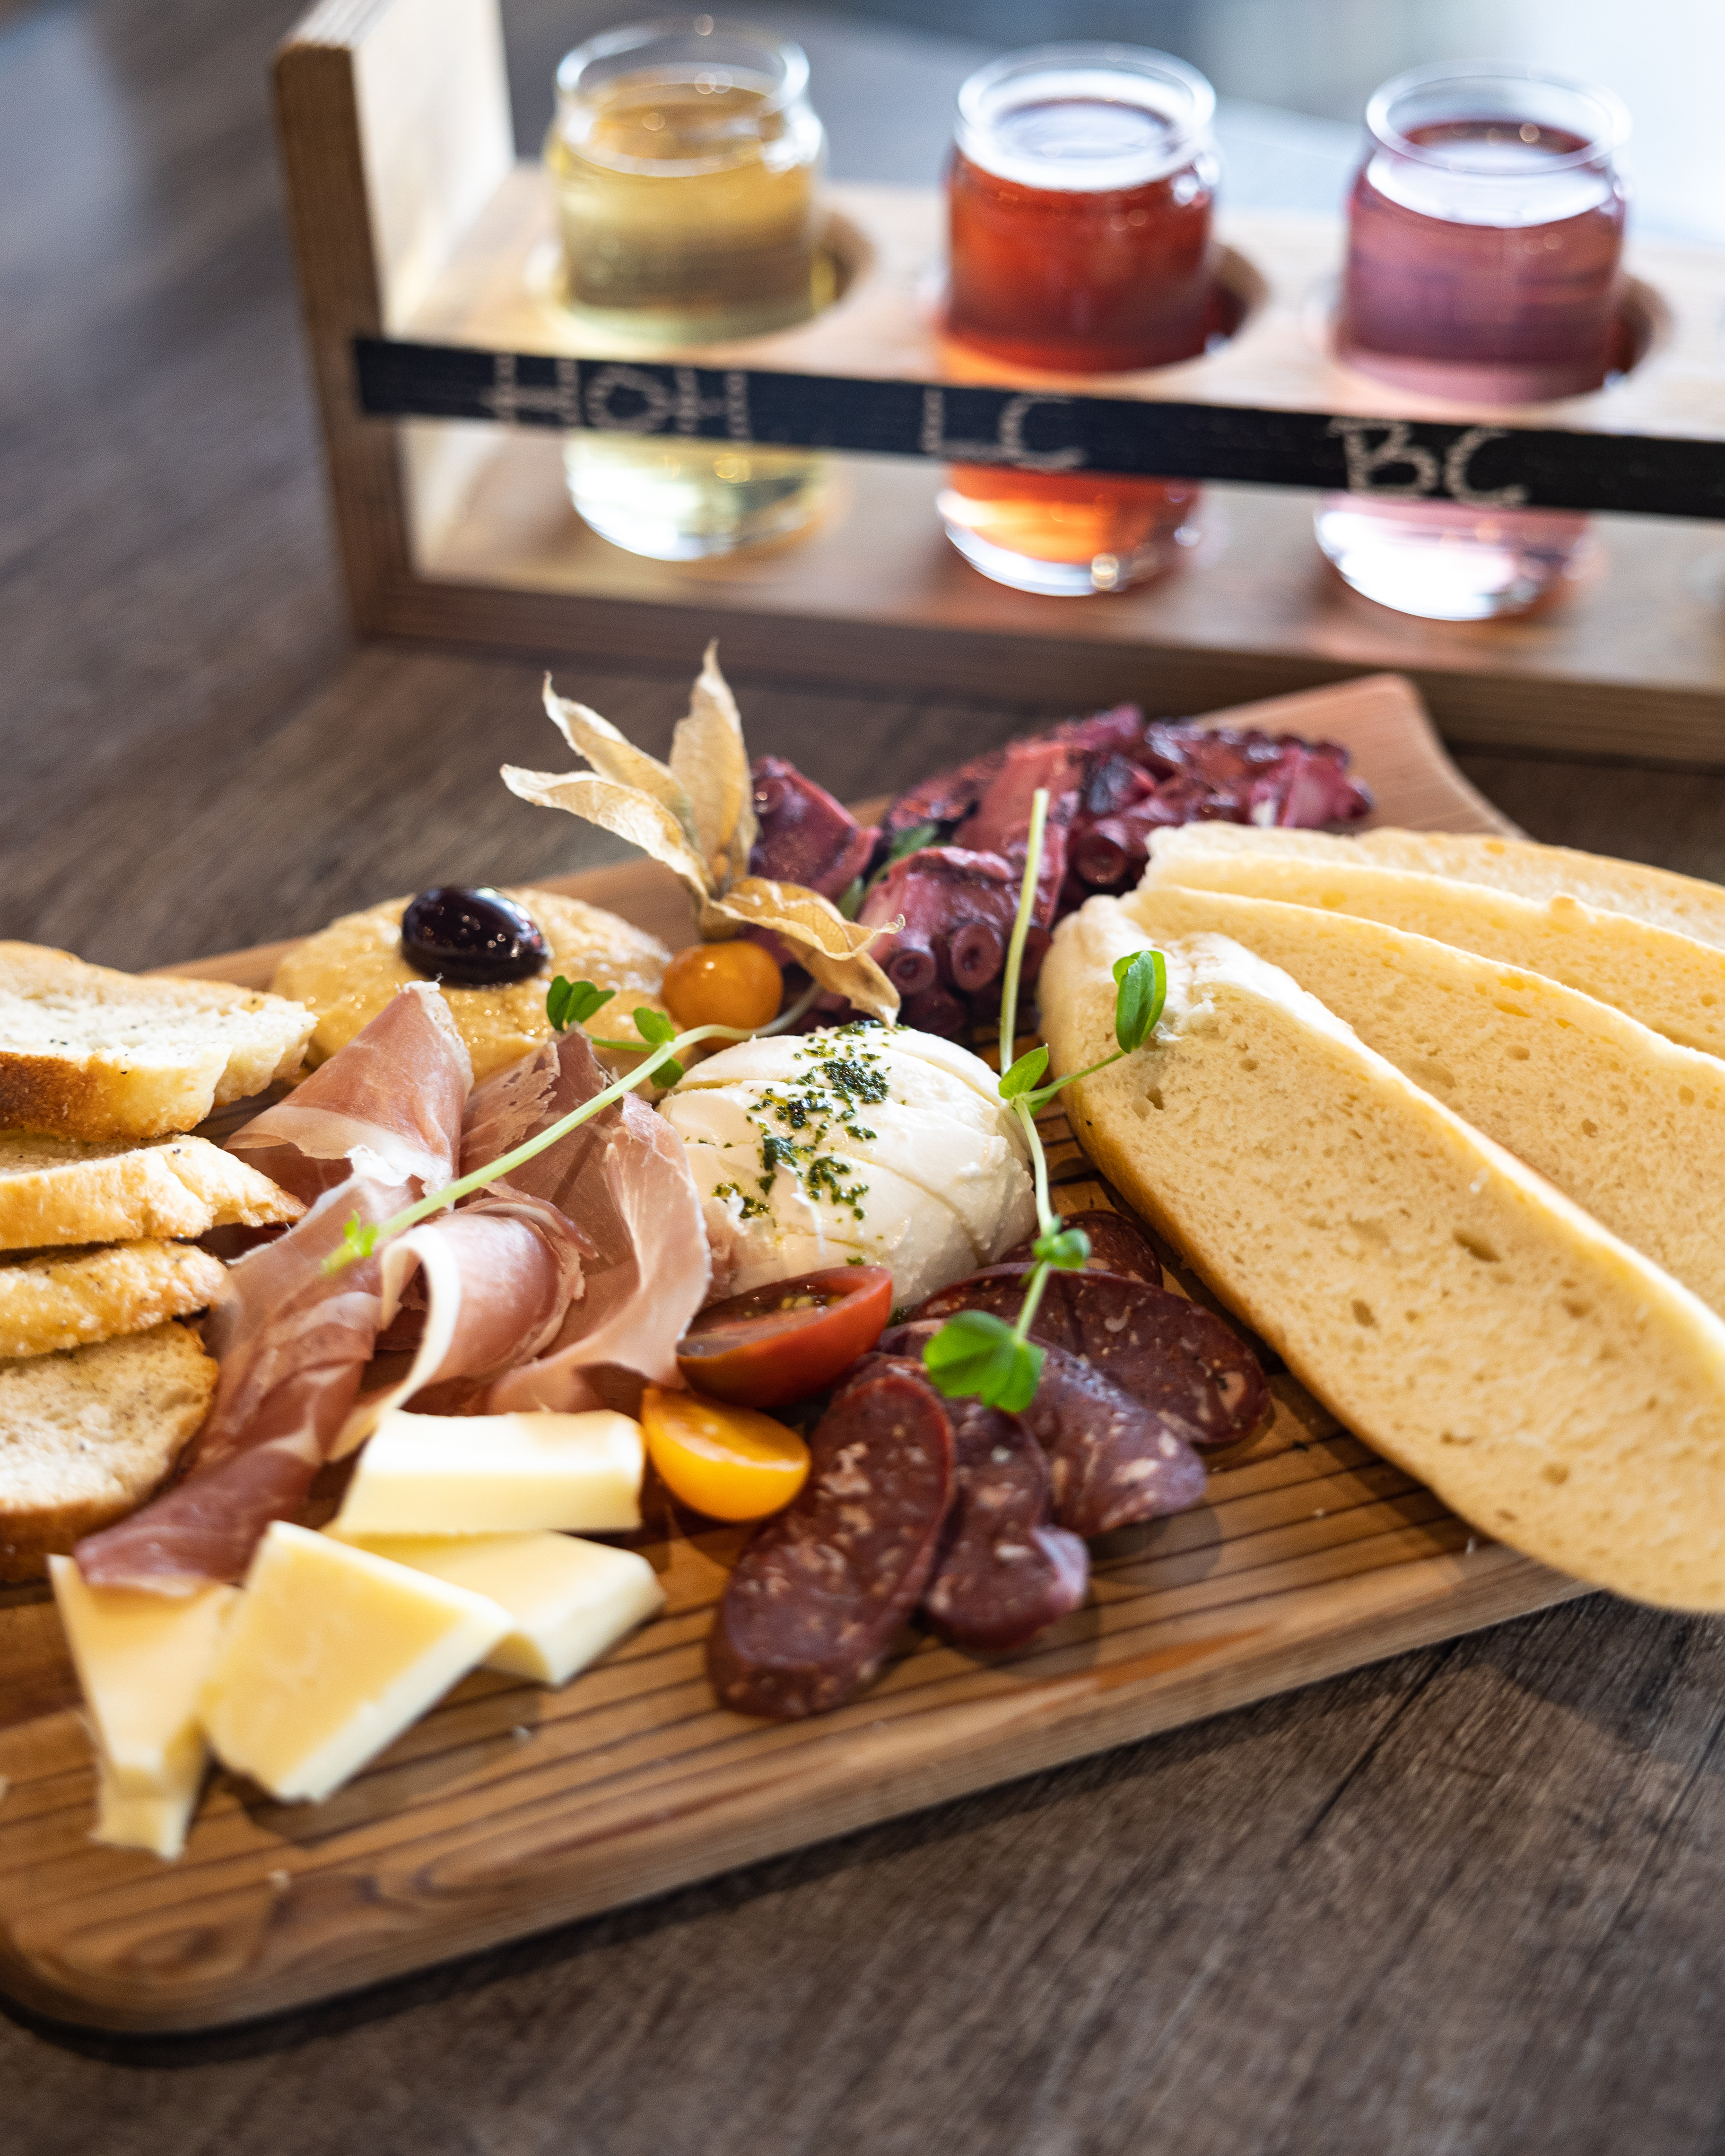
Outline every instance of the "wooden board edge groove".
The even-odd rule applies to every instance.
[[[28,2012],[73,2026],[122,2034],[188,2034],[262,2020],[321,1999],[393,1980],[434,1964],[547,1933],[605,1912],[653,1900],[705,1880],[1111,1750],[1574,1599],[1592,1590],[1504,1551],[1495,1551],[1492,1568],[1457,1601],[1445,1573],[1454,1560],[1436,1558],[1406,1570],[1430,1575],[1399,1609],[1384,1609],[1384,1594],[1361,1595],[1363,1606],[1346,1625],[1307,1638],[1295,1626],[1284,1661],[1260,1661],[1249,1676],[1222,1686],[1218,1648],[1155,1692],[1110,1687],[1101,1715],[1092,1711],[1096,1688],[1074,1681],[1028,1727],[1016,1721],[954,1758],[907,1763],[865,1784],[846,1774],[818,1793],[819,1825],[782,1812],[744,1818],[749,1792],[700,1808],[706,1838],[672,1855],[659,1847],[665,1823],[650,1825],[614,1876],[597,1880],[585,1871],[561,1881],[554,1861],[536,1872],[536,1908],[526,1924],[516,1907],[451,1912],[441,1904],[436,1945],[412,1928],[331,1964],[295,1962],[268,1984],[239,1994],[229,1974],[174,1998],[157,1972],[157,2004],[141,2011],[135,1994],[73,1975],[56,1982],[49,1964],[20,1957],[13,1940],[0,1938],[0,1989]],[[292,1887],[276,1897],[283,1919],[290,1917]]]

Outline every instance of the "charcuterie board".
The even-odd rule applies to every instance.
[[[984,1661],[911,1632],[878,1684],[842,1709],[800,1723],[762,1723],[717,1707],[703,1671],[703,1640],[740,1529],[688,1534],[665,1517],[642,1543],[668,1594],[664,1614],[560,1692],[490,1674],[476,1675],[325,1805],[285,1805],[220,1775],[178,1864],[90,1842],[94,1769],[56,1612],[44,1589],[0,1590],[0,1988],[26,2008],[85,2025],[124,2030],[190,2030],[254,2017],[529,1933],[1547,1605],[1582,1591],[1575,1584],[1477,1537],[1428,1492],[1347,1434],[1290,1378],[1276,1376],[1272,1425],[1217,1468],[1200,1509],[1119,1533],[1095,1546],[1092,1603],[1017,1653]],[[1379,819],[1430,829],[1509,829],[1448,764],[1410,688],[1382,675],[1252,707],[1251,722],[1342,740],[1378,798]],[[686,906],[669,873],[644,862],[589,872],[558,884],[680,942],[691,940]],[[1052,1111],[1043,1125],[1062,1212],[1113,1203]],[[170,969],[264,986],[284,947],[275,945]]]

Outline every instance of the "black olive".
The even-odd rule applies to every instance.
[[[549,946],[542,931],[522,907],[492,887],[435,886],[419,893],[406,906],[402,919],[402,956],[422,973],[460,986],[490,986],[526,979],[538,973],[549,957]]]

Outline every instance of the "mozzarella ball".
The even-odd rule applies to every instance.
[[[948,1042],[906,1029],[856,1025],[739,1043],[696,1066],[660,1105],[684,1142],[701,1196],[713,1259],[715,1300],[806,1271],[858,1261],[890,1268],[897,1305],[910,1307],[953,1280],[988,1264],[1034,1231],[1035,1214],[1027,1147],[1018,1119],[1000,1101],[994,1075],[980,1060]]]

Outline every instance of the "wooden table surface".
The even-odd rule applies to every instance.
[[[23,2156],[256,2156],[256,2152],[756,2156],[1172,2149],[1351,2156],[1351,2152],[1697,2151],[1725,2146],[1725,1630],[1597,1598],[385,1989],[213,2039],[126,2042],[0,2019],[0,2148]],[[497,762],[550,757],[533,654],[511,664],[352,644],[336,589],[268,127],[264,67],[289,17],[279,0],[81,0],[21,9],[0,0],[0,932],[136,967],[307,929],[357,902],[439,880],[520,880],[604,857],[572,823],[519,803],[495,780]],[[1725,778],[1463,753],[1468,775],[1536,835],[1725,875]],[[1034,713],[742,683],[749,737],[851,797],[1001,737]],[[661,748],[697,654],[669,649],[658,677],[563,670],[564,685]],[[521,50],[548,54],[579,10],[517,8]]]

